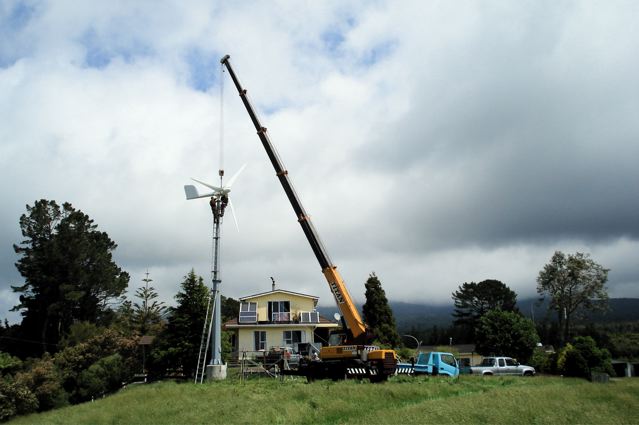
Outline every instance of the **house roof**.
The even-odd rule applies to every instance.
[[[251,295],[243,297],[240,297],[239,300],[242,301],[253,298],[270,294],[276,293],[280,293],[298,296],[309,298],[318,301],[319,297],[311,295],[299,293],[291,291],[290,291],[278,289],[274,290]]]

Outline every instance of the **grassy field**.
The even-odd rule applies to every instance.
[[[300,380],[277,381],[268,378],[243,382],[232,380],[200,385],[170,382],[133,386],[98,401],[14,419],[10,424],[155,424],[235,423],[294,424],[298,423],[355,424],[451,423],[458,424],[494,423],[505,424],[521,423],[540,424],[637,424],[639,420],[639,379],[619,379],[606,384],[591,383],[584,380],[553,377],[519,378],[488,378],[465,376],[456,381],[440,378],[421,378],[399,377],[382,384],[353,381],[318,381],[310,385]]]

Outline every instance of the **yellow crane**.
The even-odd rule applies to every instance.
[[[322,272],[326,279],[332,292],[343,319],[345,334],[340,344],[320,347],[319,359],[309,359],[300,363],[299,369],[288,373],[306,376],[310,382],[316,379],[344,379],[348,377],[367,377],[372,382],[384,381],[396,372],[397,356],[394,350],[384,349],[369,344],[374,337],[365,326],[340,274],[328,255],[308,215],[304,209],[291,183],[290,178],[270,140],[266,128],[262,126],[247,96],[247,92],[241,85],[229,61],[230,55],[225,55],[220,62],[226,68],[255,127],[260,140],[274,168],[277,176],[292,206],[298,221],[321,267]]]

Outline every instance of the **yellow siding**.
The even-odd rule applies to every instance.
[[[305,331],[305,340],[302,342],[313,342],[313,326],[295,325],[290,326],[272,327],[267,327],[261,326],[247,329],[243,328],[238,330],[238,348],[240,352],[245,351],[255,351],[254,336],[254,331],[258,330],[266,332],[266,348],[267,350],[272,347],[279,347],[283,345],[283,332],[289,330],[301,330]]]
[[[247,302],[257,302],[258,321],[268,321],[268,301],[290,301],[290,306],[291,314],[296,315],[300,312],[309,312],[315,309],[314,301],[312,298],[304,297],[285,293],[275,292],[244,300]]]

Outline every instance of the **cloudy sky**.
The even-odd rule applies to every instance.
[[[88,214],[117,243],[116,262],[131,275],[130,294],[148,271],[161,297],[170,304],[182,278],[191,268],[209,280],[211,265],[211,214],[206,200],[185,201],[183,187],[193,177],[214,182],[221,163],[229,176],[245,163],[249,163],[231,192],[240,225],[239,234],[229,218],[224,225],[222,266],[223,294],[236,298],[269,289],[272,275],[280,288],[318,295],[322,305],[332,304],[331,294],[228,75],[221,75],[219,59],[227,53],[273,141],[306,208],[355,299],[362,302],[366,277],[375,270],[391,300],[449,304],[451,292],[462,282],[501,279],[523,298],[535,295],[536,275],[556,250],[589,252],[593,259],[609,269],[609,295],[639,297],[639,1],[483,1],[234,1],[0,1],[0,317],[19,318],[8,310],[18,301],[8,285],[21,283],[12,244],[21,242],[18,217],[39,198],[67,201]],[[223,123],[224,150],[220,156],[220,128]]]

